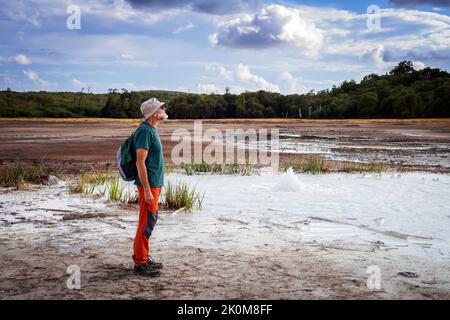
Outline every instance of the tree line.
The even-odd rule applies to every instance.
[[[358,83],[354,80],[346,81],[330,89],[304,94],[283,95],[279,93],[262,91],[233,94],[227,89],[225,94],[199,94],[165,91],[134,91],[110,89],[107,94],[98,94],[79,92],[32,92],[22,93],[9,90],[0,92],[0,117],[94,117],[121,118],[140,118],[140,103],[153,96],[165,102],[169,116],[174,119],[262,118],[293,118],[316,119],[365,118],[431,118],[450,117],[450,73],[436,68],[427,68],[420,70],[415,70],[411,61],[402,61],[386,75],[369,74]]]

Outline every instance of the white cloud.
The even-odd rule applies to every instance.
[[[390,0],[389,2],[397,6],[414,7],[422,5],[426,5],[444,7],[449,7],[450,5],[449,1],[447,0]]]
[[[29,0],[27,1],[3,1],[0,9],[1,13],[9,19],[20,22],[25,22],[36,28],[42,28],[44,20],[49,16],[62,15],[66,15],[65,12],[67,5],[66,1],[44,0]]]
[[[162,90],[163,88],[148,84],[137,84],[133,82],[124,82],[120,83],[116,82],[99,82],[93,81],[88,83],[74,78],[71,81],[72,87],[76,87],[77,90],[85,89],[85,92],[89,90],[91,92],[97,93],[101,93],[108,92],[108,90],[112,88],[120,91],[122,88],[131,91],[135,91],[158,90]]]
[[[22,65],[27,65],[31,64],[31,60],[26,56],[22,54],[17,54],[19,55],[14,56],[14,61],[19,64]]]
[[[426,66],[423,62],[419,61],[414,61],[413,64],[413,68],[416,70],[421,70],[425,68]]]
[[[321,30],[316,27],[315,24],[305,18],[298,9],[291,7],[286,7],[279,5],[269,5],[253,16],[245,15],[240,18],[230,20],[221,25],[219,31],[210,35],[209,40],[211,44],[230,47],[255,48],[264,48],[284,44],[290,44],[304,49],[307,51],[317,51],[322,45],[324,37]]]
[[[237,67],[237,77],[242,81],[248,84],[253,86],[254,89],[261,90],[271,91],[276,92],[280,92],[280,88],[275,84],[273,84],[269,82],[262,77],[256,75],[251,72],[249,66],[241,64],[240,63]]]
[[[149,25],[164,21],[192,11],[188,8],[169,7],[162,10],[141,10],[134,8],[125,0],[106,0],[102,1],[90,0],[80,0],[75,2],[81,9],[82,18],[92,16],[96,18],[96,23],[116,21],[123,21],[129,23],[136,23],[144,25]],[[67,7],[71,4],[71,1],[65,0],[29,0],[25,1],[3,1],[0,8],[0,12],[9,19],[21,22],[25,22],[37,28],[44,28],[46,25],[45,21],[51,17],[60,17],[64,19],[68,16],[66,12]]]
[[[73,79],[72,80],[73,87],[74,86],[78,88],[86,88],[89,86],[86,83],[79,80],[75,78]]]
[[[380,44],[374,48],[369,49],[369,50],[362,55],[363,59],[370,63],[374,63],[377,68],[381,70],[385,70],[389,69],[395,65],[395,63],[390,62],[386,62],[384,59],[384,45]]]
[[[215,72],[222,78],[226,80],[230,80],[230,81],[234,79],[233,71],[231,70],[226,69],[223,65],[217,64],[213,64],[209,63],[207,64],[206,64],[205,68],[207,71],[211,71]]]
[[[173,34],[179,34],[183,32],[187,31],[195,27],[195,25],[191,22],[190,22],[185,25],[180,27],[173,31]]]
[[[208,39],[209,43],[213,46],[217,46],[219,42],[218,37],[218,33],[216,33],[218,32],[214,33],[210,35],[209,35]]]
[[[150,0],[146,1],[138,0],[125,0],[136,8],[143,11],[150,10],[157,11],[175,7],[189,9],[196,12],[206,13],[207,14],[220,15],[248,11],[256,8],[259,4],[259,0],[228,0],[224,1],[210,0]]]
[[[312,89],[305,86],[304,86],[303,82],[301,78],[294,77],[291,73],[285,70],[281,72],[280,76],[280,80],[284,82],[287,89],[287,90],[284,91],[289,94],[300,94],[309,92]]]
[[[135,58],[132,54],[122,53],[121,56],[122,59],[127,60],[134,60]]]
[[[397,62],[391,61],[386,61],[384,56],[385,50],[384,46],[381,44],[376,47],[369,50],[361,57],[367,61],[374,63],[379,70],[384,72],[390,70],[397,65]],[[414,69],[419,70],[423,69],[426,67],[424,63],[420,61],[412,61]]]
[[[217,90],[217,83],[221,83],[221,87],[239,88],[240,91],[250,90],[254,91],[259,90],[263,90],[275,92],[280,92],[280,89],[278,85],[270,82],[258,75],[252,73],[249,66],[241,63],[232,67],[228,68],[222,65],[215,63],[210,63],[205,65],[205,70],[213,73],[217,75],[216,77],[210,79],[216,83],[216,88]]]
[[[340,36],[328,37],[325,45],[323,46],[325,54],[335,54],[360,56],[383,45],[385,52],[395,52],[397,57],[394,62],[399,62],[396,60],[414,59],[416,54],[420,54],[431,57],[432,53],[439,51],[448,51],[450,48],[450,17],[446,15],[433,12],[428,12],[416,10],[392,8],[390,9],[381,9],[381,29],[374,31],[370,30],[365,27],[365,19],[367,19],[367,15],[356,15],[352,17],[343,17],[335,21],[337,25],[341,24],[342,28],[346,28],[351,32],[345,36]],[[320,28],[331,27],[331,25],[325,26],[316,21]],[[325,13],[324,16],[329,16],[329,13]]]
[[[52,54],[42,54],[33,56],[33,62],[48,65],[64,65],[71,64],[81,66],[92,66],[96,67],[105,66],[115,69],[120,65],[153,68],[157,66],[159,61],[166,61],[169,55],[176,55],[177,52],[188,52],[193,47],[188,43],[139,35],[121,34],[89,34],[81,36],[75,33],[71,32],[70,33],[62,34],[53,33],[40,35],[29,40],[30,46],[37,47],[45,46],[46,50]],[[158,50],[154,50],[156,42]],[[125,47],[127,51],[123,51]]]
[[[208,94],[213,93],[217,93],[219,92],[219,88],[214,84],[197,84],[197,93],[204,93]]]
[[[303,50],[296,50],[294,45],[289,47],[285,46],[281,49],[273,48],[266,51],[252,51],[255,57],[262,58],[265,54],[269,65],[274,69],[282,70],[291,68],[315,70],[319,72],[347,73],[346,78],[362,73],[386,71],[402,60],[409,60],[427,65],[436,65],[445,69],[450,64],[450,17],[442,13],[407,9],[393,8],[381,10],[381,29],[376,31],[368,30],[367,25],[368,15],[325,7],[294,6],[300,16],[314,25],[323,35],[323,42],[318,51],[305,55]],[[238,46],[240,39],[244,43],[243,47],[251,47],[252,41],[246,41],[245,32],[251,33],[252,28],[243,28],[239,34],[237,26],[256,26],[253,22],[256,18],[249,16],[242,16],[236,19],[220,24],[218,31],[210,35],[209,40],[212,45],[226,45],[226,41],[231,42],[229,46]],[[274,67],[281,64],[289,65],[286,67]],[[270,45],[260,46],[266,48]]]
[[[100,20],[109,21],[121,21],[129,23],[135,23],[143,25],[151,25],[163,21],[169,20],[181,15],[185,14],[190,11],[186,8],[166,8],[163,10],[142,10],[134,8],[125,0],[116,0],[112,1],[88,1],[77,3],[80,6],[82,14],[95,16]]]
[[[328,88],[335,84],[340,83],[348,78],[341,78],[337,80],[332,80],[326,79],[318,80],[310,79],[297,76],[290,72],[288,68],[295,69],[288,63],[287,65],[281,64],[274,65],[270,70],[278,73],[278,77],[276,78],[276,82],[270,82],[260,76],[254,74],[250,71],[250,67],[242,63],[237,65],[229,65],[225,66],[218,63],[192,62],[189,65],[201,65],[205,67],[205,71],[211,72],[214,76],[210,77],[203,77],[204,81],[209,81],[213,82],[221,88],[229,87],[233,93],[240,93],[248,90],[252,91],[261,90],[265,90],[275,92],[280,92],[284,94],[299,94],[306,93],[318,87],[323,88]],[[314,64],[311,66],[301,66],[307,70],[326,69],[335,72],[341,72],[343,67],[335,69],[334,64]],[[358,69],[355,65],[352,67]]]
[[[28,70],[29,71],[23,70],[23,72],[30,80],[35,81],[39,80],[39,76],[34,71]]]
[[[23,72],[27,77],[27,78],[33,82],[36,86],[45,88],[50,87],[55,85],[55,84],[45,80],[41,79],[37,73],[31,70],[23,70]]]

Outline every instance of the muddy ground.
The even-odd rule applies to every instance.
[[[0,119],[0,165],[18,162],[41,162],[47,166],[61,168],[64,172],[75,173],[90,167],[107,168],[114,164],[117,147],[135,128],[140,121],[115,121],[98,119],[80,120],[37,119],[33,120],[24,119],[16,120]],[[450,122],[447,118],[440,120],[382,120],[374,121],[352,120],[336,121],[330,120],[324,121],[260,120],[227,120],[223,121],[215,120],[203,121],[202,129],[216,128],[225,133],[225,129],[279,129],[280,134],[298,134],[307,140],[315,139],[319,144],[328,142],[330,137],[338,139],[342,143],[350,145],[361,145],[368,148],[379,145],[413,145],[450,144]],[[159,132],[163,145],[165,162],[171,164],[171,149],[177,142],[170,141],[174,130],[183,128],[193,133],[193,120],[171,120],[160,125]],[[450,167],[423,165],[386,164],[398,170],[422,170],[438,172],[450,172]],[[295,162],[305,158],[307,154],[285,152],[280,154],[280,164]],[[353,161],[328,161],[331,170],[338,170],[343,164]],[[449,160],[448,150],[442,156]]]
[[[205,223],[201,230],[207,233],[209,221],[202,216],[174,215],[169,212],[162,212],[153,236],[151,246],[154,258],[164,263],[161,277],[152,280],[132,275],[131,251],[137,218],[137,208],[112,205],[106,210],[107,214],[91,218],[82,217],[93,208],[79,206],[70,212],[50,210],[51,216],[44,219],[30,215],[44,197],[53,197],[62,201],[80,195],[69,195],[63,182],[55,191],[51,187],[33,186],[27,191],[13,191],[3,188],[0,193],[18,195],[15,204],[22,202],[30,211],[17,212],[13,223],[2,221],[0,236],[0,298],[9,299],[199,299],[450,299],[448,278],[448,264],[428,266],[427,261],[393,258],[376,244],[369,246],[332,245],[314,242],[306,243],[267,238],[267,234],[255,231],[254,242],[243,244],[239,242],[239,230],[243,227],[239,220],[217,221],[213,223],[228,223],[237,230],[235,234],[210,234],[211,242],[221,243],[218,247],[196,241],[199,220]],[[117,147],[138,123],[120,122],[92,122],[0,121],[0,164],[40,162],[60,169],[67,174],[80,172],[90,167],[106,168],[113,165]],[[377,142],[450,143],[449,121],[419,122],[336,122],[332,121],[312,122],[233,122],[207,121],[202,128],[280,128],[282,132],[312,135],[342,135],[350,138],[377,137]],[[175,128],[193,128],[190,120],[163,123],[160,129],[166,160],[170,159],[171,142],[170,135]],[[384,271],[381,290],[370,290],[367,286],[367,267],[373,264],[380,265]],[[66,283],[69,276],[66,272],[69,265],[78,265],[81,271],[81,290],[68,290]],[[421,273],[419,278],[407,278],[397,273],[410,270],[412,266]],[[400,168],[409,170],[447,171],[442,168]],[[5,201],[0,204],[1,213],[14,203]],[[280,159],[297,159],[303,155],[285,154]],[[80,214],[76,219],[63,219],[67,213]],[[72,175],[65,175],[63,179],[73,179]],[[26,192],[26,200],[19,199]]]

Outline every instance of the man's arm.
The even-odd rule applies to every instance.
[[[154,198],[151,192],[149,183],[148,178],[147,171],[145,163],[148,153],[148,150],[143,148],[138,148],[137,151],[137,158],[136,165],[138,173],[139,178],[144,191],[145,201],[147,204],[151,204],[153,202]]]

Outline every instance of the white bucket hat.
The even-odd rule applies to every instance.
[[[140,109],[142,113],[144,118],[143,117],[144,122],[146,120],[156,112],[159,108],[165,104],[165,103],[159,101],[155,98],[150,98],[150,99],[146,101],[141,104]]]

